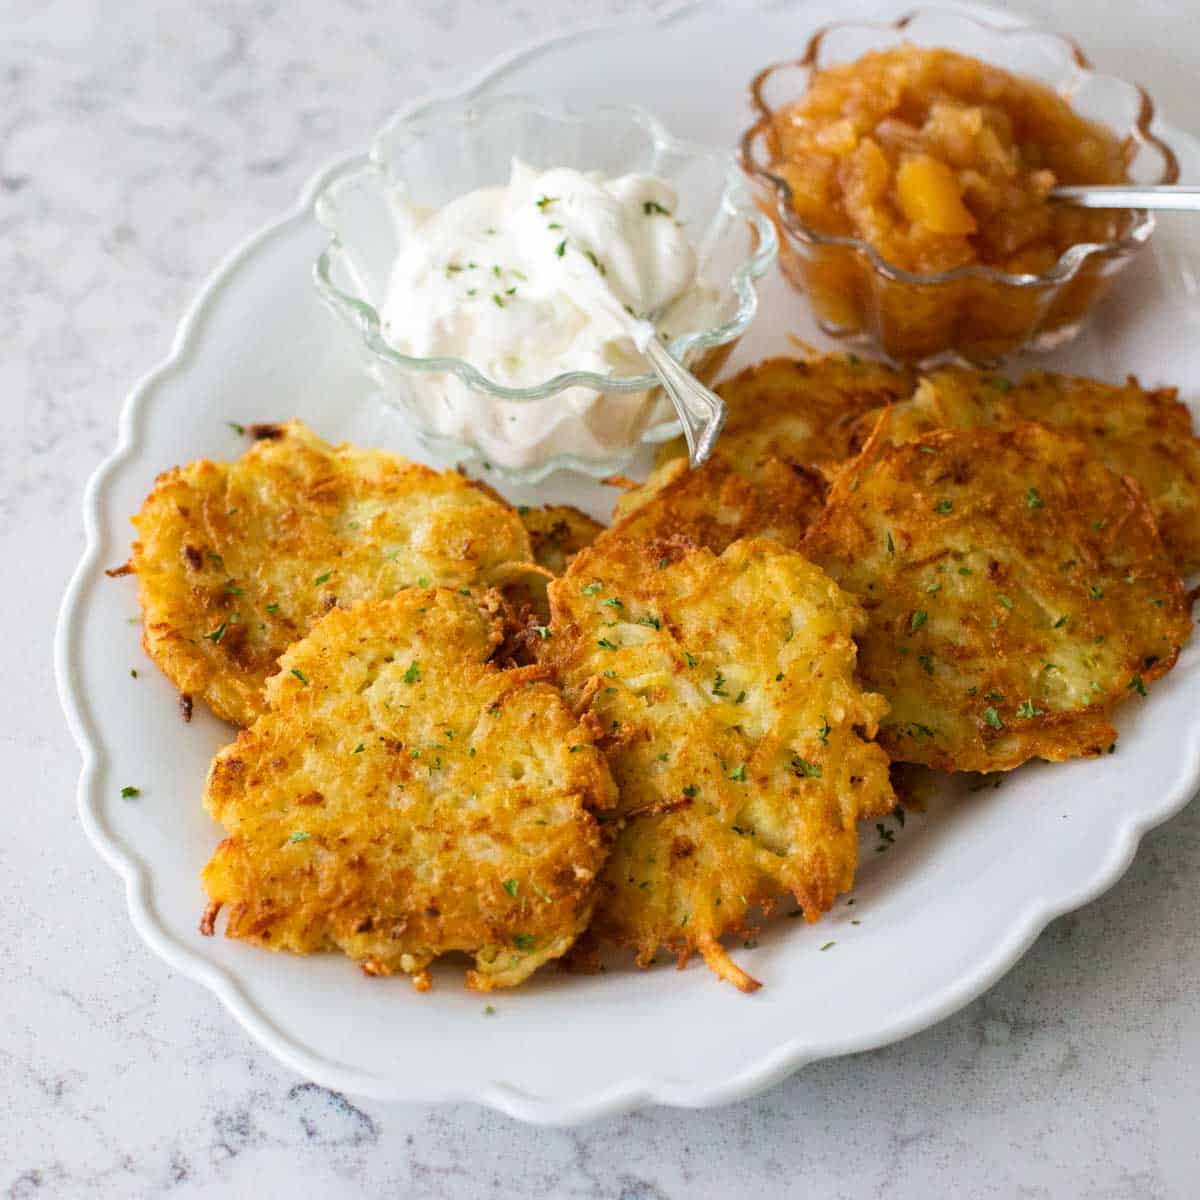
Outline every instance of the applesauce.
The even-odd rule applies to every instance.
[[[781,262],[791,281],[808,293],[823,324],[835,333],[872,332],[892,356],[914,361],[951,348],[980,361],[993,359],[1038,335],[1076,326],[1113,271],[1101,255],[1087,261],[1069,281],[1019,287],[980,271],[966,271],[943,282],[910,281],[901,272],[930,277],[965,267],[983,267],[1013,275],[1042,276],[1053,269],[1069,246],[1118,241],[1132,221],[1126,212],[1075,209],[1049,201],[1048,192],[1057,184],[1125,182],[1132,147],[1112,131],[1082,117],[1050,87],[952,50],[922,48],[905,43],[814,72],[800,98],[767,114],[760,126],[772,161],[767,169],[790,187],[790,222],[818,234],[851,238],[870,246],[884,265],[853,247],[796,239],[781,225]]]

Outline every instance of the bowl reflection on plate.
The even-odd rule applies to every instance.
[[[661,441],[678,433],[678,423],[653,374],[618,376],[568,370],[532,387],[502,387],[461,358],[416,358],[397,351],[383,337],[379,314],[401,237],[390,203],[397,194],[426,206],[440,206],[465,193],[506,181],[514,156],[536,167],[569,167],[612,175],[639,172],[663,178],[679,195],[678,214],[690,229],[701,276],[719,292],[716,321],[707,327],[673,332],[668,349],[703,381],[710,381],[754,318],[758,305],[754,282],[773,262],[777,243],[773,225],[756,207],[753,193],[731,154],[676,140],[650,114],[630,106],[601,106],[579,114],[552,104],[508,96],[497,100],[437,102],[385,126],[367,155],[337,172],[316,195],[315,214],[332,236],[314,271],[319,293],[357,333],[364,362],[387,404],[404,414],[431,449],[451,456],[484,458],[510,477],[531,482],[562,466],[600,477],[622,468],[642,441]]]

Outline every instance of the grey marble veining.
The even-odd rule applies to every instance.
[[[477,1108],[390,1107],[336,1095],[293,1076],[256,1048],[206,991],[168,971],[134,936],[117,879],[88,846],[73,814],[78,759],[59,713],[49,671],[54,610],[83,542],[78,506],[83,481],[113,442],[117,411],[130,382],[161,357],[199,281],[236,241],[290,204],[311,172],[335,152],[359,143],[400,100],[449,81],[520,41],[642,4],[435,0],[376,6],[351,0],[298,4],[196,0],[133,4],[0,0],[0,556],[7,582],[0,590],[0,750],[6,801],[0,865],[0,1187],[9,1196],[251,1195],[622,1198],[628,1200],[758,1194],[833,1197],[1185,1197],[1200,1191],[1200,929],[1200,810],[1195,806],[1147,838],[1129,874],[1102,900],[1053,924],[1023,961],[986,996],[934,1029],[878,1052],[812,1066],[759,1098],[714,1112],[649,1111],[571,1131],[534,1130]],[[1198,128],[1192,96],[1200,52],[1193,6],[1153,0],[1138,5],[1042,0],[1028,8],[1046,23],[1084,34],[1100,66],[1150,80],[1175,118]]]

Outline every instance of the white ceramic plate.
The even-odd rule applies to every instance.
[[[201,457],[233,457],[245,447],[225,423],[300,416],[329,438],[354,438],[419,453],[370,396],[343,330],[317,302],[308,273],[324,239],[307,214],[311,187],[299,206],[239,249],[218,269],[182,323],[169,359],[136,387],[121,416],[119,447],[88,485],[85,503],[87,550],[64,601],[56,650],[60,694],[85,761],[78,794],[82,821],[98,849],[126,881],[130,914],[139,933],[162,958],[210,988],[265,1047],[297,1071],[330,1087],[393,1101],[474,1100],[534,1122],[572,1123],[649,1103],[707,1107],[745,1096],[813,1060],[885,1044],[929,1025],[967,1003],[1009,969],[1051,918],[1095,898],[1125,870],[1143,833],[1183,807],[1200,781],[1200,645],[1191,645],[1170,677],[1119,713],[1120,745],[1115,758],[1019,770],[997,789],[941,795],[880,854],[866,837],[854,908],[842,903],[816,927],[781,919],[736,957],[766,986],[750,998],[719,982],[700,964],[686,971],[616,969],[590,979],[547,970],[515,993],[479,997],[442,971],[433,994],[419,995],[402,979],[370,980],[339,955],[299,959],[197,934],[203,899],[197,876],[220,836],[198,804],[207,761],[231,730],[199,710],[190,726],[179,720],[174,691],[142,655],[133,581],[105,579],[101,569],[126,559],[133,514],[161,468]],[[751,14],[743,8],[690,7],[661,21],[581,33],[519,54],[471,85],[478,90],[555,94],[576,105],[617,96],[655,111],[681,136],[730,144],[745,122],[743,86],[758,67],[802,46],[814,26],[851,15],[852,5],[784,5]],[[1189,283],[1200,275],[1196,225],[1166,221],[1153,254],[1134,266],[1083,341],[1049,361],[1113,379],[1132,371],[1200,397],[1200,309]],[[786,349],[788,332],[819,342],[798,301],[776,281],[764,288],[763,316],[739,353],[741,362]],[[555,476],[538,493],[603,511],[612,498],[600,486]],[[1183,179],[1200,177],[1200,144],[1167,130],[1183,161]],[[126,783],[142,789],[135,801],[119,797]]]

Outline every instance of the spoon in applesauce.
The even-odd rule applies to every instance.
[[[1148,209],[1168,211],[1200,211],[1200,187],[1177,185],[1121,185],[1085,185],[1055,186],[1049,193],[1050,198],[1072,206],[1093,209]]]

